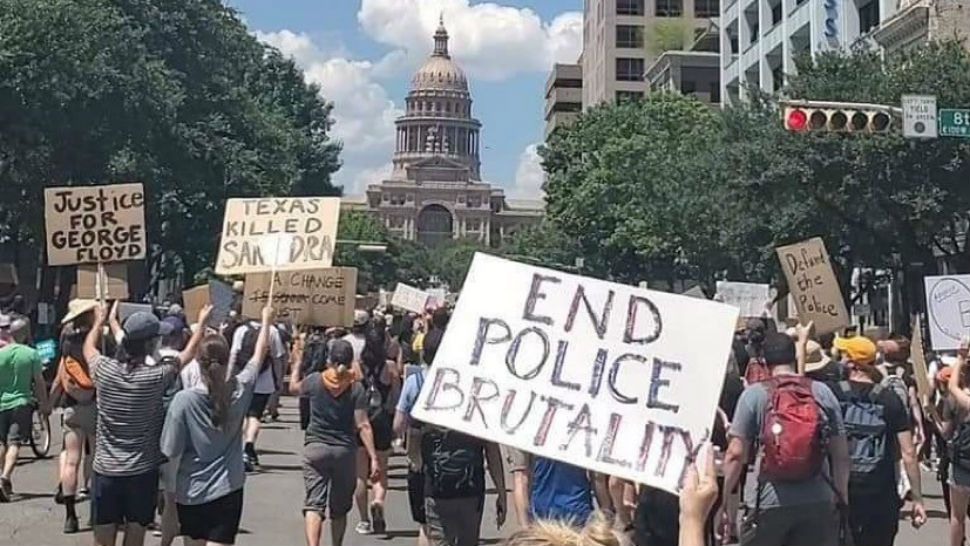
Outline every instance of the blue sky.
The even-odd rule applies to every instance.
[[[469,0],[228,0],[258,37],[293,57],[304,70],[308,80],[320,84],[324,96],[334,102],[335,135],[344,141],[344,166],[335,178],[349,194],[358,193],[369,183],[377,182],[389,169],[394,137],[393,120],[399,115],[412,73],[429,54],[439,13],[444,13],[452,55],[469,76],[475,116],[483,122],[482,144],[483,178],[507,189],[513,197],[537,198],[542,176],[535,150],[543,135],[543,85],[553,62],[575,62],[581,49],[582,30],[581,19],[582,0],[495,0],[488,2]]]

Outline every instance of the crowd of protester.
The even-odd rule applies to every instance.
[[[164,546],[183,536],[192,546],[233,544],[240,529],[247,473],[260,472],[260,426],[275,413],[280,394],[299,397],[300,426],[304,435],[302,508],[306,545],[319,545],[328,520],[331,544],[341,545],[356,504],[356,534],[383,535],[387,530],[388,457],[397,449],[408,456],[407,495],[419,545],[473,546],[480,541],[488,477],[495,488],[494,523],[501,527],[510,511],[519,526],[507,544],[526,546],[587,544],[655,546],[730,543],[757,546],[892,545],[903,513],[917,529],[926,522],[920,466],[941,480],[950,521],[949,545],[963,545],[970,497],[970,395],[966,371],[967,343],[953,355],[929,355],[931,396],[919,396],[909,340],[897,334],[872,338],[847,332],[816,337],[810,324],[780,332],[769,319],[751,319],[735,334],[709,450],[688,473],[680,496],[488,442],[413,419],[410,415],[448,325],[449,311],[443,307],[419,315],[356,311],[351,327],[296,327],[276,318],[268,306],[259,317],[241,317],[238,306],[225,323],[213,324],[208,306],[190,318],[175,304],[162,313],[137,312],[119,322],[116,309],[88,300],[73,300],[62,320],[57,356],[47,373],[30,341],[29,322],[15,312],[0,313],[0,502],[17,501],[13,480],[19,448],[27,441],[34,411],[46,416],[59,407],[62,436],[54,500],[64,508],[64,533],[80,532],[77,504],[88,499],[95,546],[113,545],[120,531],[128,546],[143,544],[146,530],[157,527]]]

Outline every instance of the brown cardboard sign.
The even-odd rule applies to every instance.
[[[340,267],[317,270],[276,272],[272,304],[280,318],[289,318],[296,324],[322,326],[352,326],[356,299],[357,268]],[[247,274],[246,279],[242,310],[244,316],[250,318],[259,317],[262,307],[269,303],[271,273]]]
[[[55,187],[45,189],[45,221],[46,225],[48,265],[54,266],[87,263],[106,263],[145,258],[147,245],[144,212],[145,197],[142,183],[98,186]]]
[[[288,271],[329,268],[332,264],[340,209],[340,198],[328,197],[229,199],[226,203],[224,222],[216,266],[216,274],[229,275],[275,271]]]
[[[190,324],[195,322],[202,308],[206,305],[210,303],[210,298],[209,285],[206,284],[183,290],[182,295],[183,306],[186,318]]]
[[[917,316],[913,322],[912,326],[911,355],[911,360],[913,364],[913,371],[920,400],[927,400],[932,393],[932,389],[929,380],[929,374],[925,359],[925,354],[922,339],[921,319]]]
[[[796,244],[780,247],[776,250],[797,310],[799,320],[804,324],[814,321],[817,334],[831,333],[850,324],[849,315],[829,258],[822,239],[817,237]]]
[[[127,275],[128,263],[114,263],[110,264],[103,264],[104,277],[102,281],[105,291],[103,299],[108,300],[126,300],[129,296],[129,289]],[[102,299],[98,279],[98,264],[82,264],[77,267],[76,288],[76,297],[84,299]]]

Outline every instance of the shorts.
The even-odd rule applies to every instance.
[[[91,437],[95,435],[97,412],[96,404],[92,403],[90,404],[69,406],[64,408],[62,412],[62,426],[68,428],[73,432]]]
[[[741,525],[741,546],[775,546],[782,544],[789,546],[835,546],[839,545],[840,525],[840,517],[834,505],[830,503],[815,503],[762,509],[755,521],[747,518]]]
[[[482,496],[439,499],[429,497],[425,499],[425,504],[427,520],[427,533],[430,546],[477,546],[479,542],[484,502],[484,494]]]
[[[159,480],[158,468],[132,476],[107,476],[94,472],[91,495],[93,520],[94,525],[120,525],[131,523],[147,526],[154,521]]]
[[[893,546],[899,525],[899,511],[902,504],[894,490],[882,495],[873,495],[855,496],[850,493],[849,498],[849,524],[856,545],[870,546]]]
[[[949,480],[950,485],[953,485],[965,488],[970,488],[970,471],[962,466],[955,464],[951,462]]]
[[[351,510],[356,483],[356,453],[355,448],[317,443],[310,443],[305,446],[304,452],[303,471],[305,490],[304,512],[317,512],[323,519],[329,508],[329,516],[332,518],[345,516]]]
[[[427,522],[424,490],[425,488],[425,474],[422,472],[409,471],[407,477],[407,487],[410,509],[413,521],[424,526]]]
[[[524,451],[508,446],[501,446],[505,453],[506,466],[509,472],[520,472],[528,470],[530,466],[530,454]]]
[[[239,528],[243,506],[243,489],[241,488],[233,492],[212,501],[197,505],[191,505],[177,504],[178,517],[180,528],[180,535],[196,540],[201,540],[224,544],[234,544]]]
[[[265,412],[268,402],[272,394],[262,394],[254,393],[247,411],[247,417],[251,417],[259,419],[261,418]]]
[[[24,443],[29,443],[32,429],[32,420],[34,408],[30,405],[22,405],[11,409],[0,412],[0,445],[20,445]]]
[[[381,452],[390,450],[392,446],[393,436],[393,425],[388,413],[383,413],[370,421],[374,443],[375,451]],[[357,444],[360,447],[364,447],[358,435]]]

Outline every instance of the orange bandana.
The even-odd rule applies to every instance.
[[[356,372],[349,369],[340,374],[335,368],[327,368],[321,375],[322,384],[328,390],[332,396],[337,397],[347,390],[358,378]]]

